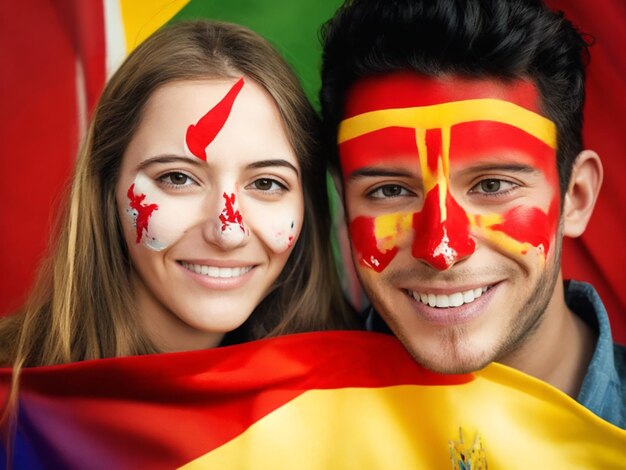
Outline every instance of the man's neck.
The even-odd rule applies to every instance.
[[[504,358],[499,362],[538,378],[558,388],[573,398],[577,397],[593,354],[597,337],[589,326],[577,315],[572,312],[565,303],[562,278],[559,276],[553,296],[547,308],[541,323],[533,334],[527,338],[518,349]]]

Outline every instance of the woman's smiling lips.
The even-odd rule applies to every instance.
[[[210,260],[211,261],[194,262],[178,260],[178,264],[184,269],[182,270],[190,275],[203,286],[216,289],[228,289],[237,288],[244,284],[250,279],[252,271],[258,265],[250,263],[238,261]]]

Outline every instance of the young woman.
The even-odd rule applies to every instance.
[[[53,406],[67,403],[53,388],[60,384],[72,393],[80,387],[63,378],[64,371],[76,372],[79,382],[96,386],[82,397],[97,400],[103,385],[161,409],[145,390],[138,392],[129,379],[117,382],[132,365],[115,362],[107,380],[90,365],[69,364],[88,360],[198,350],[295,332],[348,328],[356,322],[340,291],[329,244],[330,218],[328,212],[325,169],[318,161],[318,119],[292,71],[268,42],[242,26],[208,21],[177,22],[155,33],[131,54],[105,87],[78,159],[65,212],[60,219],[57,241],[23,310],[0,321],[0,365],[9,368],[1,372],[0,401],[3,405],[0,431],[17,466],[33,464],[22,460],[63,454],[50,448],[69,425],[103,431],[96,415],[136,416],[102,405],[92,413],[81,412],[76,419],[49,420],[50,413],[31,406],[31,370],[37,376],[41,366],[70,365],[69,369],[54,369],[52,381],[38,390]],[[175,384],[181,363],[176,355],[173,363],[151,390],[185,398],[185,387],[168,389],[166,372]],[[161,362],[147,362],[139,370],[163,367]],[[62,439],[61,446],[74,446],[73,437]],[[148,384],[139,374],[133,374],[138,384]],[[98,463],[97,457],[80,462]],[[94,446],[107,441],[100,436]]]
[[[291,70],[267,42],[244,27],[216,22],[198,21],[174,24],[155,33],[130,55],[105,87],[77,163],[66,212],[61,219],[58,240],[23,311],[0,321],[0,363],[15,368],[60,364],[91,359],[200,349],[292,332],[349,327],[354,320],[341,295],[329,248],[329,220],[324,169],[317,159],[318,120]]]

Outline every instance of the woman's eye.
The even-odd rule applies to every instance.
[[[267,192],[272,192],[284,190],[286,189],[286,186],[273,179],[267,178],[261,178],[256,180],[252,183],[252,187],[257,190]]]
[[[402,186],[399,185],[389,184],[380,187],[368,193],[369,197],[378,199],[391,198],[399,197],[414,194]]]
[[[174,186],[185,186],[196,183],[191,177],[184,173],[180,172],[170,172],[160,177],[159,180],[169,185]]]

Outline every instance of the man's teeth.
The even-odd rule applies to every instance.
[[[488,290],[488,286],[462,292],[458,292],[450,295],[435,294],[417,293],[413,291],[409,291],[409,294],[416,300],[432,307],[444,308],[461,306],[461,305],[472,302]]]
[[[215,278],[233,278],[242,276],[251,270],[253,266],[237,267],[219,267],[196,264],[192,264],[184,262],[181,262],[182,266],[191,271],[204,276]]]

